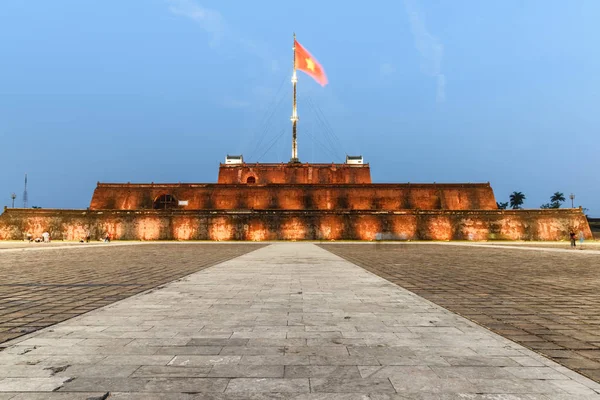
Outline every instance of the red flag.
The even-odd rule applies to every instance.
[[[303,71],[317,81],[320,85],[325,86],[328,82],[326,75],[324,70],[318,61],[301,45],[295,40],[295,63],[296,69]]]

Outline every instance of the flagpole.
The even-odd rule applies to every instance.
[[[297,125],[298,117],[297,113],[296,90],[297,81],[296,66],[296,36],[294,32],[293,60],[293,73],[292,77],[293,91],[293,107],[291,120],[292,122],[292,156],[290,162],[293,163],[298,163],[299,161],[297,153]]]

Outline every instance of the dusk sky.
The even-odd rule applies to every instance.
[[[10,192],[17,193],[16,207],[22,205],[24,173],[29,175],[29,205],[51,208],[87,208],[96,182],[216,182],[219,163],[229,154],[243,154],[247,162],[287,162],[291,154],[291,77],[293,36],[319,60],[330,82],[324,88],[300,71],[298,86],[298,122],[299,157],[302,162],[342,162],[346,154],[363,156],[370,165],[374,182],[491,182],[497,201],[506,201],[513,190],[526,194],[525,208],[539,208],[556,191],[575,197],[575,206],[588,207],[590,216],[600,217],[599,153],[600,93],[600,1],[529,0],[463,1],[440,0],[351,1],[81,0],[1,0],[0,9],[0,206],[11,206]]]

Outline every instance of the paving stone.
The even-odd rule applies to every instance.
[[[0,392],[27,392],[44,391],[51,392],[63,385],[69,378],[65,377],[53,377],[39,378],[35,377],[19,378],[8,377],[0,380]]]
[[[280,365],[267,366],[249,365],[214,365],[208,375],[210,377],[243,378],[284,378],[284,366]]]
[[[44,392],[40,393],[30,392],[23,394],[18,394],[14,397],[11,398],[11,400],[78,400],[97,399],[102,397],[107,392],[82,392],[76,393]],[[0,399],[4,399],[1,396]]]
[[[229,383],[229,379],[215,378],[154,378],[78,378],[70,382],[65,383],[59,390],[67,392],[91,391],[91,388],[100,389],[111,392],[115,391],[126,392],[175,392],[179,393],[186,392],[223,392]]]
[[[210,366],[222,364],[236,364],[240,363],[242,356],[232,356],[210,355],[182,355],[173,357],[168,363],[169,366]]]
[[[185,346],[190,342],[190,338],[180,337],[176,337],[172,338],[152,338],[134,339],[127,345],[124,347],[132,347],[136,346],[149,347],[155,347],[178,346]]]
[[[173,357],[169,355],[142,355],[133,354],[129,355],[114,355],[108,356],[104,358],[100,361],[100,364],[117,365],[117,366],[124,365],[165,365],[171,361]]]
[[[436,379],[439,377],[430,366],[359,366],[358,368],[362,378],[388,378],[393,377],[408,378],[411,376],[416,376],[420,378],[427,377],[431,379]]]
[[[281,346],[277,347],[272,347],[260,346],[256,347],[242,346],[226,346],[221,349],[220,355],[268,355],[285,354],[285,347]]]
[[[289,392],[293,393],[310,392],[309,379],[295,379],[273,378],[236,378],[231,380],[231,381],[227,387],[226,393],[245,392],[268,392],[285,393]]]
[[[337,393],[350,392],[389,393],[395,393],[396,391],[388,378],[361,378],[357,379],[347,378],[310,378],[310,386],[312,391],[317,392],[328,392]]]
[[[407,357],[414,356],[415,354],[414,350],[407,346],[348,346],[347,348],[349,355],[354,356],[362,356],[385,357],[389,356],[392,357]]]
[[[558,372],[554,369],[549,367],[504,367],[503,370],[519,378],[526,379],[542,379],[546,380],[559,379],[568,379],[565,375]]]
[[[194,338],[185,342],[186,346],[222,346],[220,347],[229,346],[245,346],[249,343],[249,339],[231,339],[227,338],[223,339],[215,338]]]
[[[157,347],[153,349],[154,353],[152,354],[161,355],[170,355],[174,356],[179,355],[217,355],[221,353],[222,347],[218,346],[166,346],[164,347]]]
[[[263,356],[243,355],[240,361],[240,364],[251,365],[310,365],[309,356],[287,355],[269,355]]]
[[[212,366],[193,367],[187,366],[183,367],[175,366],[141,366],[135,369],[130,375],[133,378],[169,378],[173,377],[184,378],[193,378],[206,377],[211,370]]]
[[[471,356],[467,357],[457,357],[445,356],[443,357],[450,365],[457,366],[488,366],[505,367],[510,366],[517,367],[521,366],[517,362],[512,359],[508,357],[486,357],[482,356],[474,357]]]
[[[50,369],[49,370],[47,365],[40,364],[30,365],[26,364],[18,365],[0,365],[0,378],[9,377],[19,378],[34,377],[49,377],[53,375]]]
[[[285,354],[288,355],[316,356],[348,356],[349,354],[347,348],[343,346],[286,346],[285,349]]]
[[[361,378],[361,375],[357,366],[285,366],[285,378],[329,378],[348,379]]]
[[[465,379],[453,378],[441,378],[433,379],[427,376],[419,377],[409,376],[407,377],[390,377],[389,379],[397,392],[402,393],[434,393],[438,394],[459,393],[482,393],[473,383]],[[489,382],[493,384],[494,379]]]
[[[556,388],[544,380],[534,380],[510,379],[476,379],[472,378],[468,380],[475,386],[477,393],[517,393],[521,394],[532,393],[553,393],[557,392]]]

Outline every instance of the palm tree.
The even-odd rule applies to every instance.
[[[508,207],[509,203],[507,202],[497,202],[497,205],[498,209],[506,209]]]
[[[521,209],[521,206],[526,198],[526,197],[522,192],[518,192],[516,191],[511,194],[509,198],[510,202],[510,205],[512,209]]]
[[[565,198],[563,193],[559,192],[555,192],[551,197],[551,203],[557,206],[553,208],[559,208],[561,203],[565,202],[566,199]]]

